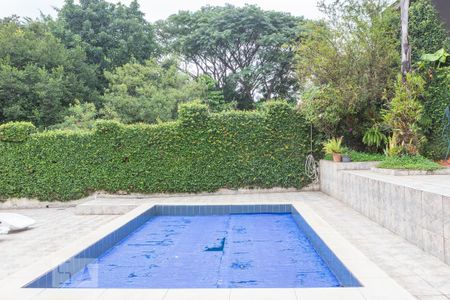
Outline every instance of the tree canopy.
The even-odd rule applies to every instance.
[[[158,24],[158,33],[168,49],[176,51],[182,58],[186,65],[186,70],[197,76],[204,74],[211,76],[223,90],[226,100],[237,100],[239,108],[246,109],[253,107],[253,103],[256,98],[268,99],[275,98],[283,98],[294,99],[297,91],[297,83],[294,70],[294,44],[297,40],[303,23],[303,18],[295,17],[285,13],[270,11],[265,11],[256,6],[248,5],[241,7],[228,5],[221,7],[207,6],[196,12],[183,11]]]
[[[96,81],[95,68],[87,63],[84,51],[79,47],[68,49],[56,38],[52,35],[44,24],[39,22],[21,23],[14,17],[0,21],[0,122],[13,121],[13,120],[30,121],[39,126],[55,124],[61,121],[67,107],[77,99],[95,102],[99,96],[94,86]]]
[[[78,5],[72,0],[65,0],[64,6],[58,10],[58,18],[54,21],[49,21],[53,32],[69,49],[81,45],[85,50],[89,63],[98,66],[100,76],[104,70],[110,70],[128,63],[132,59],[141,63],[157,54],[158,46],[156,42],[152,25],[146,21],[137,1],[132,1],[129,6],[120,3],[114,4],[104,0],[80,0]]]
[[[450,102],[448,57],[450,38],[430,0],[412,0],[409,9],[409,36],[412,52],[412,79],[423,82],[423,91],[412,98],[403,87],[409,80],[398,83],[396,78],[400,70],[400,12],[397,5],[387,0],[322,0],[318,2],[326,19],[313,21],[281,12],[264,10],[255,5],[233,6],[206,6],[196,11],[182,11],[154,24],[147,21],[136,0],[123,4],[105,0],[65,0],[55,17],[43,16],[36,20],[13,17],[0,20],[0,123],[15,121],[31,122],[41,131],[49,128],[88,129],[99,119],[114,119],[127,123],[156,123],[178,118],[178,103],[194,100],[206,104],[211,112],[257,109],[268,99],[285,99],[299,110],[321,135],[338,137],[343,136],[348,146],[362,150],[380,151],[386,145],[393,144],[394,132],[413,126],[407,137],[397,133],[395,138],[403,144],[413,141],[412,153],[421,153],[434,158],[441,157],[444,150],[442,143],[442,117]],[[420,109],[410,109],[411,115],[403,114],[404,106],[420,104]],[[403,116],[403,128],[386,116]],[[432,60],[438,55],[446,59]]]
[[[156,60],[149,60],[141,64],[137,62],[132,62],[117,68],[112,72],[106,72],[105,75],[109,83],[108,87],[103,98],[103,102],[104,106],[103,113],[107,118],[118,119],[125,123],[142,122],[153,123],[157,121],[167,121],[175,118],[178,103],[196,99],[201,97],[205,91],[206,87],[200,83],[196,82],[178,70],[177,66],[177,62],[172,59],[168,59],[159,64]]]
[[[304,90],[302,107],[309,120],[321,130],[331,136],[343,132],[348,140],[361,141],[364,131],[380,117],[379,112],[392,88],[391,84],[395,80],[399,63],[399,54],[397,38],[398,27],[391,26],[396,17],[395,12],[389,9],[386,3],[375,1],[368,1],[347,0],[335,1],[326,5],[322,3],[321,9],[328,17],[327,22],[312,22],[308,24],[308,30],[306,36],[299,45],[297,53],[298,59],[298,74]]]

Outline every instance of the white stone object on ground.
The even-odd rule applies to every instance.
[[[0,222],[2,225],[6,225],[12,231],[23,230],[28,228],[34,224],[35,224],[35,220],[26,216],[18,214],[10,213],[0,213]]]
[[[0,235],[7,234],[9,231],[9,227],[5,226],[0,226]]]

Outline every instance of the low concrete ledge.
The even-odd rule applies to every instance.
[[[135,194],[123,195],[100,193],[93,194],[92,200],[81,203],[75,207],[75,214],[82,215],[121,215],[130,211],[143,204],[154,203],[164,203],[169,204],[175,202],[186,201],[186,199],[199,203],[219,203],[234,196],[236,202],[248,201],[257,203],[263,200],[266,200],[282,202],[288,198],[293,199],[299,195],[311,191],[319,190],[319,185],[312,185],[302,190],[277,188],[271,189],[253,189],[223,190],[213,193],[183,194]]]
[[[450,175],[450,168],[446,168],[438,170],[432,171],[411,170],[401,169],[385,169],[374,167],[370,170],[377,173],[395,176],[404,176],[425,175]]]
[[[122,215],[127,213],[131,211],[139,206],[139,204],[135,203],[124,202],[111,200],[109,201],[98,201],[94,200],[81,204],[77,205],[75,209],[75,214],[80,215]]]
[[[76,207],[75,213],[79,215],[121,215],[127,213],[141,204],[158,199],[168,199],[182,197],[201,197],[235,195],[249,195],[261,193],[267,194],[288,193],[319,191],[320,187],[318,183],[316,184],[313,183],[300,189],[292,188],[279,188],[279,187],[268,189],[252,188],[230,189],[221,189],[215,192],[189,193],[164,193],[152,194],[122,193],[112,194],[102,191],[96,192],[87,197],[77,200],[67,201],[63,202],[59,201],[40,201],[36,199],[20,198],[4,199],[0,199],[0,210],[5,209],[25,209],[48,208],[55,208]]]
[[[89,201],[94,199],[94,197],[90,196],[85,198],[77,200],[71,201],[64,201],[66,202],[58,201],[40,201],[36,199],[20,198],[14,198],[0,201],[0,210],[7,209],[7,210],[16,209],[26,209],[49,208],[59,208],[74,207],[84,202]]]

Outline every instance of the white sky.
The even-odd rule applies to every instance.
[[[236,0],[229,0],[225,1],[215,0],[138,0],[142,10],[145,14],[147,19],[152,22],[157,20],[164,19],[170,15],[176,13],[180,10],[196,10],[205,5],[223,5],[227,3],[239,6],[246,4],[256,4],[266,10],[273,10],[289,12],[294,15],[299,16],[304,16],[310,19],[317,19],[321,17],[320,13],[316,7],[317,0],[246,0],[242,1]],[[30,17],[35,18],[39,17],[41,11],[45,14],[55,15],[55,10],[51,7],[61,7],[65,0],[0,0],[0,18],[6,17],[14,14],[24,17]],[[122,0],[122,3],[128,4],[133,0]],[[117,0],[107,0],[111,2],[120,2]]]

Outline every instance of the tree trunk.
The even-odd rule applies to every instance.
[[[401,18],[401,44],[402,48],[401,59],[402,59],[401,70],[403,82],[405,82],[406,78],[406,74],[411,71],[411,49],[409,43],[408,34],[409,8],[410,4],[410,0],[400,0]]]

